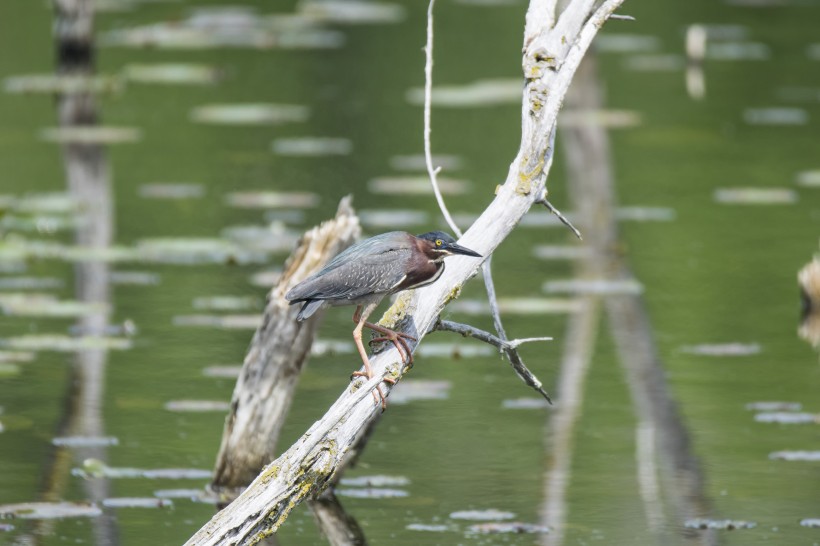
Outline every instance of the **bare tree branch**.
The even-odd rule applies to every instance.
[[[276,531],[296,505],[319,494],[343,463],[346,453],[381,410],[369,393],[379,385],[388,395],[392,385],[382,382],[385,377],[399,381],[404,371],[401,357],[395,348],[390,347],[371,358],[374,378],[366,382],[359,379],[346,389],[322,419],[276,460],[265,468],[244,493],[197,532],[186,544],[193,545],[251,544]],[[493,200],[461,239],[461,243],[488,257],[503,241],[542,193],[553,155],[550,143],[558,111],[575,70],[597,31],[622,0],[608,0],[594,12],[577,36],[564,36],[570,49],[557,52],[560,56],[551,63],[541,56],[541,50],[528,48],[523,60],[526,83],[523,91],[521,147],[509,169],[506,181],[497,191]],[[457,256],[449,259],[448,266],[437,282],[401,295],[382,320],[384,325],[399,329],[421,340],[432,327],[446,304],[457,297],[463,284],[476,274],[480,265],[476,260]],[[583,1],[576,0],[564,11],[583,9]],[[526,35],[525,43],[535,43]],[[541,29],[547,36],[550,29]]]

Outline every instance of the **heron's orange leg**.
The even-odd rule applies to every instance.
[[[373,323],[365,322],[364,326],[368,328],[384,335],[384,337],[378,337],[371,340],[370,343],[388,341],[392,342],[401,356],[404,363],[408,365],[412,365],[413,361],[412,353],[406,340],[417,341],[416,338],[407,334],[389,329]]]
[[[353,337],[364,366],[364,372],[360,371],[355,371],[350,375],[353,377],[362,376],[371,379],[373,374],[367,353],[362,342],[362,330],[366,324],[366,318],[376,306],[372,304],[362,311],[364,306],[358,305],[352,319],[358,324],[353,332]],[[380,387],[379,385],[373,393],[377,403],[380,401],[383,411],[387,408],[386,399]],[[384,381],[392,384],[396,384],[394,380],[385,378]]]

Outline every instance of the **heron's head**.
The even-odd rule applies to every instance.
[[[421,246],[424,252],[431,260],[440,261],[446,257],[458,254],[468,256],[481,258],[482,256],[476,252],[467,248],[457,244],[456,240],[449,234],[441,231],[435,231],[417,235],[417,239],[421,240]]]

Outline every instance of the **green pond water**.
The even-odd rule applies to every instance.
[[[60,146],[46,129],[57,126],[54,97],[49,93],[16,92],[17,76],[53,73],[52,13],[47,2],[4,0],[0,5],[0,209],[0,505],[39,501],[86,501],[101,497],[160,497],[166,489],[201,489],[208,481],[201,473],[186,477],[84,479],[75,471],[89,455],[113,468],[212,470],[234,379],[213,374],[212,367],[240,365],[271,280],[257,275],[278,269],[299,232],[333,215],[340,198],[352,193],[369,235],[398,228],[418,233],[444,227],[431,193],[399,194],[388,190],[413,184],[397,177],[423,177],[422,168],[404,169],[400,157],[422,152],[422,110],[410,93],[423,85],[425,2],[392,3],[368,23],[325,22],[276,34],[289,48],[269,47],[277,22],[260,17],[299,10],[292,2],[245,2],[215,15],[216,2],[166,1],[106,2],[96,21],[99,75],[113,77],[99,98],[103,125],[126,129],[108,149],[113,197],[113,249],[90,256],[74,247],[74,230],[89,215],[63,196],[67,184]],[[627,2],[622,10],[638,20],[609,22],[601,38],[598,58],[607,108],[630,113],[627,126],[610,130],[619,203],[662,215],[657,221],[621,221],[622,248],[641,285],[668,384],[703,475],[712,518],[753,521],[755,528],[717,532],[719,544],[820,544],[820,530],[800,521],[820,517],[820,363],[817,347],[801,337],[797,273],[817,252],[820,233],[820,3],[810,0],[697,2]],[[408,379],[444,382],[446,397],[390,404],[358,465],[346,477],[383,475],[402,478],[383,487],[400,491],[389,499],[357,498],[355,484],[344,486],[339,498],[373,545],[542,544],[549,534],[478,534],[470,526],[487,522],[450,516],[466,510],[510,512],[510,521],[541,524],[550,410],[505,408],[505,401],[536,397],[497,355],[451,334],[434,333],[421,345],[455,344],[479,356],[418,355]],[[490,79],[500,98],[489,104],[442,104],[433,109],[433,147],[453,184],[448,206],[463,219],[481,213],[505,177],[520,140],[520,105],[513,82],[519,75],[525,2],[439,2],[437,8],[435,86],[466,86]],[[601,323],[575,434],[566,502],[565,544],[653,544],[636,476],[636,416],[606,320]],[[105,506],[96,517],[0,520],[0,544],[182,544],[214,514],[213,505],[177,498],[162,508]],[[563,228],[520,225],[494,255],[494,274],[499,297],[536,304],[546,297],[544,283],[572,278],[572,262],[536,258],[535,246],[580,244]],[[358,359],[349,351],[310,359],[279,444],[284,450],[322,415],[345,387]],[[523,358],[555,398],[568,314],[507,312],[503,317],[511,337],[554,336],[555,341],[522,346]],[[709,34],[703,98],[686,93],[684,44],[687,27],[704,23]],[[278,533],[282,545],[323,543],[308,509],[299,507]],[[163,31],[176,44],[128,47],[117,30],[171,22]],[[351,342],[350,308],[330,309],[319,333],[324,340]],[[776,410],[812,414],[800,425],[765,421],[746,405],[768,401],[790,403]],[[72,369],[81,359],[98,363],[100,390],[83,406],[79,392],[89,394]],[[549,180],[552,203],[568,211],[560,129],[556,162]],[[107,306],[89,306],[78,291],[99,289],[93,276],[105,262],[112,281]],[[75,435],[92,429],[110,445],[94,448],[54,446],[54,437]],[[115,330],[77,341],[76,326],[106,315]],[[447,317],[492,330],[489,315],[446,310]],[[458,304],[486,298],[478,278],[465,287]],[[816,460],[777,460],[771,453],[801,451]],[[253,192],[299,192],[283,204]],[[204,411],[185,411],[185,401],[208,401]],[[213,30],[230,17],[237,32]],[[240,109],[204,109],[213,105],[257,105]],[[171,64],[173,71],[153,72],[147,68]],[[92,427],[75,427],[82,414]],[[685,524],[672,521],[672,537]]]

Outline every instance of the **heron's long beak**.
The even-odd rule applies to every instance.
[[[473,257],[482,258],[482,256],[476,252],[465,247],[459,245],[454,243],[448,245],[446,249],[453,254],[459,254]]]

